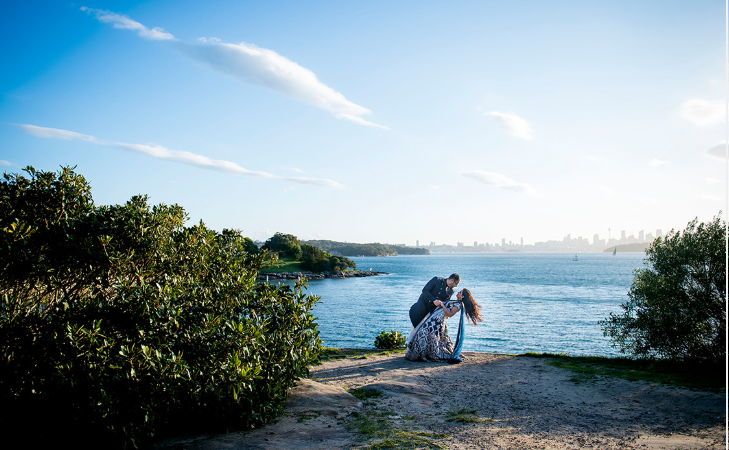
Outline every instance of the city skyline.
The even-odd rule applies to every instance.
[[[454,244],[449,242],[444,242],[440,243],[433,241],[426,244],[416,240],[414,246],[426,248],[437,246],[466,247],[477,247],[487,245],[501,247],[535,246],[535,245],[555,242],[576,241],[584,240],[591,246],[597,247],[601,246],[605,248],[616,245],[620,245],[630,243],[644,243],[651,242],[656,238],[665,236],[666,234],[663,229],[656,229],[654,232],[641,230],[637,233],[632,233],[628,234],[626,230],[620,230],[620,237],[601,238],[598,232],[589,237],[578,236],[573,238],[570,232],[560,239],[550,239],[543,241],[530,241],[524,242],[524,238],[520,237],[518,243],[509,238],[503,238],[497,242],[479,241],[474,241],[472,245],[469,243],[458,241]],[[398,244],[411,246],[408,244]]]
[[[89,181],[96,204],[120,204],[141,193],[153,204],[180,204],[189,214],[188,226],[203,220],[211,229],[238,229],[255,240],[264,240],[279,231],[302,238],[357,242],[518,242],[544,242],[559,236],[607,236],[607,223],[613,232],[684,228],[690,220],[709,221],[726,205],[724,5],[713,1],[675,2],[617,0],[613,2],[387,2],[277,2],[213,0],[204,2],[94,0],[80,3],[32,0],[0,3],[3,62],[8,69],[0,73],[0,170],[18,173],[27,165],[50,172],[69,165]]]

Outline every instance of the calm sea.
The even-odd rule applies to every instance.
[[[384,330],[395,330],[407,335],[411,328],[408,313],[410,307],[417,299],[424,285],[434,276],[446,277],[455,271],[463,277],[459,288],[468,288],[482,307],[483,323],[477,327],[467,325],[464,350],[501,353],[521,353],[529,351],[567,353],[571,355],[617,355],[597,323],[611,312],[622,312],[620,305],[626,301],[634,270],[643,267],[644,253],[627,253],[614,255],[607,253],[588,253],[579,255],[579,261],[573,261],[574,254],[479,253],[475,254],[436,254],[420,256],[366,257],[353,258],[359,269],[389,272],[389,275],[360,278],[316,280],[309,283],[308,292],[322,297],[313,310],[325,346],[344,348],[373,348],[374,337]],[[454,340],[460,316],[456,315],[448,321],[450,335]]]

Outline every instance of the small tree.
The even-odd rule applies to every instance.
[[[636,270],[634,280],[628,294],[629,301],[622,305],[624,312],[619,315],[611,313],[607,319],[599,322],[603,329],[604,335],[609,337],[621,353],[642,357],[676,360],[696,360],[710,362],[725,361],[725,279],[726,275],[725,252],[725,222],[721,221],[720,214],[708,223],[697,223],[696,219],[689,223],[683,233],[672,231],[663,239],[657,238],[646,251],[646,268]]]
[[[277,232],[265,242],[262,248],[274,252],[279,252],[283,255],[298,261],[302,257],[301,241],[294,235]]]

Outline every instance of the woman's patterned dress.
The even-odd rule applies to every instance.
[[[449,336],[445,318],[445,313],[442,307],[437,307],[435,311],[415,330],[415,334],[410,341],[405,355],[407,359],[415,361],[421,360],[428,361],[447,361],[451,356],[455,347]],[[454,307],[459,311],[461,307],[461,303],[457,301],[447,301],[445,306],[451,309]]]

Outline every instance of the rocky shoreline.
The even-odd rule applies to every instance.
[[[296,280],[300,279],[315,280],[330,278],[343,278],[364,277],[388,274],[387,272],[373,271],[364,271],[356,270],[355,271],[320,273],[308,272],[263,272],[259,274],[259,281],[280,280]]]

